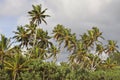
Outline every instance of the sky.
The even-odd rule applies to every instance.
[[[22,25],[24,25],[29,22],[29,17],[27,13],[29,11],[32,9],[32,4],[42,4],[43,8],[43,9],[48,8],[47,15],[48,13],[51,17],[46,19],[48,25],[43,24],[41,25],[44,29],[49,31],[51,34],[52,29],[58,24],[61,24],[67,27],[72,29],[72,32],[74,32],[78,34],[81,34],[85,32],[95,26],[99,28],[103,33],[103,37],[104,36],[106,40],[114,40],[118,42],[118,46],[120,46],[120,35],[119,37],[120,31],[120,10],[119,8],[120,0],[0,0],[0,34],[3,34],[7,36],[7,37],[11,37],[15,34],[12,32],[16,30],[17,26]]]

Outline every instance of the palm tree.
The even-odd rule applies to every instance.
[[[116,62],[111,60],[110,58],[106,58],[108,59],[104,62],[106,63],[103,63],[101,67],[105,68],[106,69],[110,69],[116,66]]]
[[[64,48],[67,48],[68,52],[69,51],[75,50],[74,49],[76,46],[76,37],[75,33],[72,34],[70,29],[65,28],[63,25],[58,24],[54,29],[53,32],[54,36],[53,36],[55,40],[56,38],[57,43],[58,41],[60,46],[63,42],[64,44]]]
[[[47,51],[46,49],[42,48],[41,48],[37,45],[29,49],[27,53],[31,54],[29,55],[31,59],[37,59],[44,60],[48,58]]]
[[[99,42],[100,44],[101,42],[100,43],[99,38],[105,39],[100,35],[102,35],[102,31],[101,33],[97,27],[93,27],[90,31],[89,29],[88,32],[83,34],[82,36],[81,34],[81,40],[85,45],[86,49],[89,49],[87,48],[92,47]]]
[[[28,24],[30,25],[25,25],[26,30],[30,36],[29,37],[29,42],[30,46],[35,46],[36,39],[37,31],[37,25],[35,24]]]
[[[84,47],[84,44],[81,42],[77,42],[77,47],[74,52],[70,55],[69,59],[70,63],[76,63],[82,66],[80,67],[83,68],[87,67],[89,66],[85,64],[85,62],[89,62],[89,60],[88,56],[87,51]]]
[[[89,65],[90,69],[91,70],[93,71],[96,70],[96,68],[100,65],[101,61],[101,59],[96,55],[90,54],[88,55],[89,59],[89,61],[90,67]]]
[[[4,58],[7,53],[8,52],[11,45],[10,43],[10,39],[8,39],[3,35],[1,34],[0,47],[0,58],[2,66],[0,67],[3,67],[4,63]]]
[[[64,35],[64,29],[63,25],[58,24],[55,28],[54,26],[53,34],[54,34],[53,38],[57,40],[55,41],[58,41],[60,45],[63,41],[63,39],[62,39]]]
[[[36,34],[35,33],[37,26],[36,24],[28,24],[24,26],[28,29],[25,30],[27,31],[31,34],[34,35],[32,34]]]
[[[104,45],[98,44],[96,46],[96,51],[98,54],[98,55],[102,54],[105,50],[103,46]]]
[[[88,35],[86,34],[88,33],[83,33],[85,34],[81,35],[81,38],[82,44],[83,42],[85,47],[87,50],[90,45],[90,39]]]
[[[42,6],[40,5],[35,5],[37,6],[33,5],[32,6],[33,8],[34,9],[28,12],[31,18],[31,22],[29,23],[33,24],[34,23],[38,25],[41,24],[42,20],[46,25],[47,23],[45,20],[46,17],[50,17],[50,16],[45,14],[45,13],[47,9],[42,10]]]
[[[45,49],[51,47],[53,45],[52,42],[48,41],[52,38],[49,36],[48,37],[48,32],[46,30],[46,32],[39,28],[38,30],[37,28],[36,40],[37,38],[36,45],[39,45],[39,47]]]
[[[9,56],[5,57],[8,58],[4,61],[5,67],[3,68],[7,71],[10,71],[11,72],[12,80],[16,80],[17,77],[19,77],[21,71],[24,71],[29,70],[27,65],[30,61],[28,58],[28,61],[26,57],[22,57],[24,56],[22,55],[20,50],[17,48],[16,49],[15,48],[13,52],[14,54],[13,56]]]
[[[54,61],[55,63],[57,60],[57,54],[61,52],[60,51],[57,47],[53,45],[53,47],[52,45],[50,49],[49,47],[49,52],[51,53],[50,57],[52,57],[53,55]]]
[[[108,45],[106,45],[106,49],[105,49],[107,54],[110,54],[115,52],[119,52],[117,48],[118,48],[117,44],[118,43],[112,40],[108,40]]]
[[[30,36],[28,31],[26,31],[26,29],[22,26],[18,26],[17,30],[19,31],[15,32],[14,30],[15,36],[12,38],[15,38],[17,42],[20,42],[20,47],[22,47],[26,46],[27,47],[29,42],[29,38]]]
[[[102,36],[102,32],[100,32],[100,31],[97,27],[93,27],[92,29],[94,32],[95,39],[97,42],[99,37],[103,39],[105,38]]]

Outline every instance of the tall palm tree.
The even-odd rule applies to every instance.
[[[60,46],[63,42],[64,44],[64,48],[67,48],[68,51],[72,51],[75,47],[76,43],[75,45],[76,41],[76,37],[75,33],[72,34],[70,29],[65,28],[63,25],[58,24],[54,29],[53,32],[54,36],[53,36],[55,40],[56,38],[56,40],[59,44]]]
[[[48,41],[52,38],[49,36],[48,37],[48,32],[46,30],[46,32],[39,28],[40,29],[37,29],[36,39],[37,39],[36,45],[39,45],[39,47],[45,49],[51,47],[53,45],[52,42]]]
[[[22,26],[18,26],[17,31],[16,33],[14,30],[15,36],[12,38],[15,38],[17,42],[20,42],[20,47],[22,47],[26,46],[27,47],[29,42],[29,38],[30,36],[28,31],[26,31],[26,29]]]
[[[44,29],[38,28],[36,30],[35,36],[36,34],[36,38],[35,40],[33,36],[32,39],[33,41],[31,42],[35,43],[33,45],[28,51],[29,52],[31,57],[34,58],[41,58],[42,60],[48,58],[48,52],[47,54],[49,47],[50,49],[53,45],[51,41],[50,40],[51,38],[48,34],[48,32],[43,30]]]
[[[29,37],[29,45],[31,46],[35,46],[36,41],[37,29],[37,25],[35,24],[27,24],[29,25],[25,25],[26,30],[30,36]]]
[[[85,48],[88,49],[88,47],[89,47],[91,42],[90,41],[89,35],[87,33],[83,33],[85,34],[81,35],[81,39],[82,43],[84,43]]]
[[[62,39],[64,35],[64,30],[65,30],[63,26],[63,25],[58,24],[55,28],[54,26],[53,34],[54,34],[53,38],[57,40],[56,41],[60,42],[59,43],[60,45],[63,41],[63,39]]]
[[[95,39],[97,42],[99,37],[103,39],[105,38],[102,36],[102,32],[100,32],[100,31],[97,27],[93,27],[92,29],[94,32]]]
[[[78,42],[77,45],[77,47],[74,52],[70,55],[69,60],[71,63],[76,63],[82,66],[80,67],[82,68],[86,66],[86,67],[89,66],[84,63],[88,61],[89,61],[88,54],[87,55],[87,51],[84,47],[84,44],[82,42]]]
[[[37,25],[41,24],[42,20],[46,25],[47,23],[45,20],[46,17],[50,17],[50,16],[45,14],[45,13],[47,9],[42,10],[42,6],[40,5],[35,5],[37,6],[33,5],[32,6],[33,8],[34,9],[28,12],[31,18],[31,24],[36,23]]]

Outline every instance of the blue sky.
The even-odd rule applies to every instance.
[[[54,26],[58,24],[62,24],[69,28],[71,28],[73,32],[76,32],[77,34],[81,34],[87,30],[92,28],[93,26],[97,26],[103,33],[103,35],[108,41],[109,39],[116,40],[118,43],[120,47],[120,36],[119,38],[120,30],[120,15],[119,17],[120,11],[119,7],[120,1],[120,0],[0,0],[0,33],[4,34],[9,37],[13,36],[13,35],[12,31],[16,30],[17,26],[19,25],[23,25],[29,22],[29,18],[27,14],[28,11],[32,9],[32,4],[42,4],[43,6],[43,10],[44,8],[48,8],[48,9],[47,13],[51,15],[51,17],[47,19],[48,25],[40,25],[45,29],[49,31],[54,28]]]

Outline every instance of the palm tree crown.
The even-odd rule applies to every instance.
[[[34,9],[28,12],[31,17],[31,23],[34,24],[32,23],[37,23],[38,25],[41,24],[42,20],[46,25],[47,23],[45,20],[46,17],[51,17],[49,15],[43,14],[45,13],[47,9],[42,10],[42,6],[40,5],[35,5],[37,6],[33,5],[32,6],[33,8]]]

